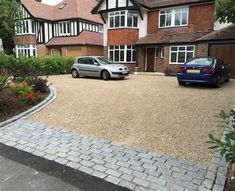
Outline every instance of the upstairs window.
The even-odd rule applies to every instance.
[[[159,27],[161,28],[170,27],[174,27],[187,26],[188,24],[188,9],[189,11],[188,7],[183,7],[185,8],[180,8],[164,10],[160,11],[159,19],[160,21]]]
[[[69,36],[71,32],[71,27],[70,22],[63,22],[59,23],[59,35],[62,36]]]
[[[29,19],[24,19],[26,20],[20,20],[16,22],[16,24],[15,28],[16,34],[35,34],[35,23],[34,21]]]
[[[109,14],[109,28],[126,28],[124,27],[134,28],[138,27],[138,13],[136,12],[124,10],[125,11],[121,11],[111,12]]]

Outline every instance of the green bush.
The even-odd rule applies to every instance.
[[[217,117],[222,120],[221,121],[222,125],[219,127],[228,128],[230,121],[230,116],[231,118],[232,124],[232,128],[229,128],[227,132],[225,133],[223,141],[217,138],[213,137],[215,136],[211,134],[209,134],[209,139],[206,143],[211,144],[210,149],[216,149],[220,152],[221,156],[225,156],[225,159],[230,162],[234,163],[235,161],[235,120],[235,111],[231,110],[230,114],[225,112],[224,110],[221,110]]]
[[[20,77],[24,78],[28,76],[47,75],[65,74],[70,73],[70,68],[72,65],[74,61],[74,59],[70,57],[55,56],[41,57],[33,57],[29,58],[23,57],[18,58],[18,59],[11,55],[7,55],[2,53],[0,53],[0,66],[4,67],[6,69],[16,77]]]
[[[16,83],[10,87],[13,92],[20,98],[25,98],[31,91],[32,93],[32,87],[25,82],[21,82],[23,83]]]

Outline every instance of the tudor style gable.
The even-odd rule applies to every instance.
[[[92,14],[103,13],[112,11],[123,10],[132,10],[130,9],[136,10],[140,10],[141,6],[134,0],[100,0],[100,1],[97,5],[92,11]]]

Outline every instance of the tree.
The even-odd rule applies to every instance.
[[[217,20],[221,23],[227,23],[225,22],[231,23],[229,22],[235,23],[235,1],[233,0],[216,0],[216,15],[215,13],[216,20]]]
[[[0,38],[2,39],[4,51],[8,54],[12,54],[13,52],[14,45],[15,27],[16,20],[18,20],[22,19],[22,13],[19,1],[17,0],[0,0]]]

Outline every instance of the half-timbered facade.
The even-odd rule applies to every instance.
[[[177,67],[194,56],[208,56],[208,44],[200,43],[198,40],[205,35],[213,31],[214,23],[213,21],[215,1],[213,0],[153,0],[149,1],[145,0],[100,0],[96,7],[92,11],[93,14],[100,14],[105,22],[104,29],[104,44],[107,56],[117,62],[126,64],[131,68],[139,71],[150,72],[158,72],[166,74],[175,73]]]
[[[19,21],[15,28],[16,32],[15,46],[16,56],[22,55],[29,56],[61,55],[68,56],[93,55],[103,55],[103,37],[102,33],[103,27],[103,22],[99,15],[91,15],[90,11],[97,4],[97,0],[88,0],[84,1],[80,0],[64,0],[60,3],[54,6],[47,5],[34,0],[21,0],[21,5],[23,13],[23,19]]]

